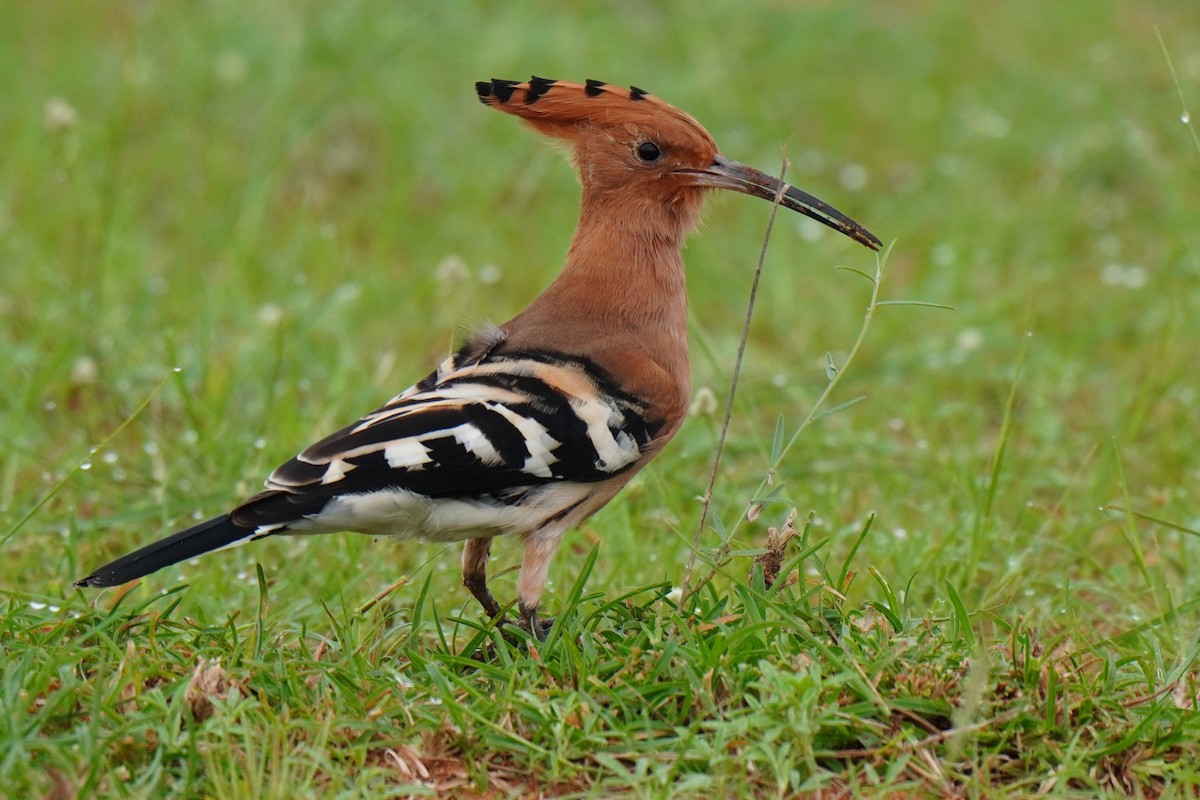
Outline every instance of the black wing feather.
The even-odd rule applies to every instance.
[[[436,498],[479,496],[561,480],[596,483],[631,468],[656,431],[645,421],[643,404],[618,390],[611,378],[584,359],[544,353],[501,356],[490,352],[463,367],[450,360],[416,386],[365,417],[318,442],[273,472],[267,486],[322,502],[334,496],[401,488]],[[533,452],[524,432],[508,418],[514,413],[534,423],[555,441],[543,475],[525,468]],[[581,416],[582,405],[591,413],[609,414],[606,445],[622,444],[621,458],[610,464],[600,457],[596,435]],[[428,462],[406,467],[391,467],[384,452],[389,445],[404,441],[417,442],[427,451]],[[485,461],[453,436],[452,430],[470,424],[484,437],[496,457]],[[572,371],[586,377],[587,392],[572,396],[547,379],[547,371]]]

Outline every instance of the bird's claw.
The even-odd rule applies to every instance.
[[[544,642],[554,622],[554,618],[541,618],[534,614],[530,616],[522,615],[521,619],[515,620],[506,615],[493,616],[493,624],[510,644],[517,644],[519,640],[505,632],[507,628],[517,628],[533,636],[538,642]]]

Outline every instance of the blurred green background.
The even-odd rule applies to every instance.
[[[774,171],[787,154],[791,180],[857,218],[895,247],[885,269],[883,297],[951,304],[955,311],[885,308],[835,402],[864,394],[869,400],[814,427],[780,471],[789,501],[816,510],[833,536],[852,535],[869,509],[880,515],[867,557],[928,587],[951,577],[981,604],[1012,601],[1015,584],[1051,594],[1067,580],[1097,578],[1099,594],[1154,592],[1128,574],[1130,542],[1104,505],[1115,500],[1195,528],[1197,514],[1195,315],[1198,305],[1196,154],[1155,29],[1161,31],[1187,95],[1200,82],[1200,29],[1193,3],[969,4],[639,4],[586,5],[218,3],[11,4],[0,10],[5,101],[0,106],[0,333],[8,387],[0,402],[3,529],[9,529],[147,397],[151,403],[5,545],[9,591],[56,595],[91,564],[250,493],[270,467],[416,380],[450,348],[458,327],[511,316],[554,276],[573,229],[578,190],[561,155],[474,100],[473,80],[531,74],[638,84],[694,114],[732,157]],[[734,519],[760,476],[777,415],[794,427],[824,384],[823,354],[844,357],[864,310],[863,282],[833,265],[874,268],[868,253],[798,217],[783,220],[772,245],[716,509]],[[714,441],[715,420],[699,417],[624,500],[574,540],[604,539],[600,576],[619,585],[679,577]],[[696,385],[724,395],[767,207],[742,197],[713,197],[704,232],[688,246]],[[210,584],[229,602],[228,576],[261,559],[279,581],[303,573],[306,594],[320,595],[329,580],[362,594],[434,552],[344,538],[259,545],[188,569],[189,603],[207,603]],[[1182,580],[1193,539],[1159,528],[1135,531],[1170,580]],[[1005,402],[1027,344],[1013,427],[989,510],[984,508]]]
[[[474,80],[529,76],[637,84],[704,122],[728,156],[773,172],[788,157],[788,179],[857,219],[891,245],[880,296],[955,307],[884,306],[831,402],[863,401],[808,428],[773,477],[779,492],[730,544],[753,551],[792,506],[815,513],[814,534],[840,564],[874,511],[874,526],[853,557],[848,608],[881,597],[870,568],[899,588],[907,620],[947,619],[946,583],[956,588],[990,647],[1016,622],[1042,627],[1060,648],[1111,659],[1107,637],[1138,633],[1121,658],[1195,679],[1200,514],[1196,316],[1200,313],[1200,144],[1184,106],[1200,110],[1200,10],[1194,0],[976,3],[936,0],[877,3],[249,3],[0,3],[0,377],[0,588],[25,631],[51,630],[93,601],[106,609],[114,593],[79,593],[69,585],[101,562],[251,495],[273,466],[418,380],[448,351],[464,326],[509,318],[554,277],[573,231],[579,191],[561,153],[475,101]],[[862,323],[869,286],[837,264],[874,272],[869,252],[796,215],[776,225],[700,567],[704,568],[768,471],[774,430],[794,431],[826,384],[826,354],[841,365]],[[259,603],[255,561],[266,570],[273,619],[328,632],[322,604],[354,609],[401,576],[433,577],[430,600],[442,614],[477,614],[459,583],[456,548],[342,536],[268,541],[159,572],[132,590],[137,603],[186,580],[179,616],[220,622]],[[700,408],[668,450],[614,503],[568,538],[553,567],[544,608],[553,615],[591,548],[601,546],[587,589],[609,595],[682,579],[715,446],[720,415]],[[717,195],[688,251],[695,389],[724,400],[768,206],[742,197]],[[67,722],[59,745],[29,733],[65,771],[89,757]],[[715,589],[743,582],[751,559],[735,553]],[[500,542],[493,572],[516,565],[519,551]],[[71,637],[37,656],[70,665]],[[33,769],[20,785],[46,792],[50,774]],[[417,591],[410,585],[392,596],[402,617]],[[494,581],[499,598],[513,596],[512,572]],[[13,731],[25,725],[24,701],[12,701]],[[18,692],[23,668],[13,667],[2,684]]]

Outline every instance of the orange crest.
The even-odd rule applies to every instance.
[[[716,150],[716,145],[705,129],[690,115],[637,87],[622,88],[600,81],[588,79],[584,84],[559,81],[533,76],[526,82],[498,79],[476,82],[476,90],[482,103],[520,118],[544,134],[572,139],[580,135],[583,128],[617,128],[652,131],[700,150]]]

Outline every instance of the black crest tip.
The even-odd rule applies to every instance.
[[[511,97],[518,82],[510,80],[500,79],[493,78],[491,82],[491,92],[498,98],[500,102],[507,102]]]
[[[477,81],[475,84],[475,88],[480,101],[486,103],[486,98],[492,95],[492,85],[490,81]]]
[[[535,75],[530,77],[529,87],[526,93],[525,104],[532,104],[549,90],[557,81],[550,79],[542,78]]]
[[[585,94],[590,97],[595,97],[601,94],[607,84],[605,82],[591,79],[587,79],[585,83]]]
[[[635,86],[630,86],[630,99],[635,101],[644,99],[649,93],[646,91]]]

